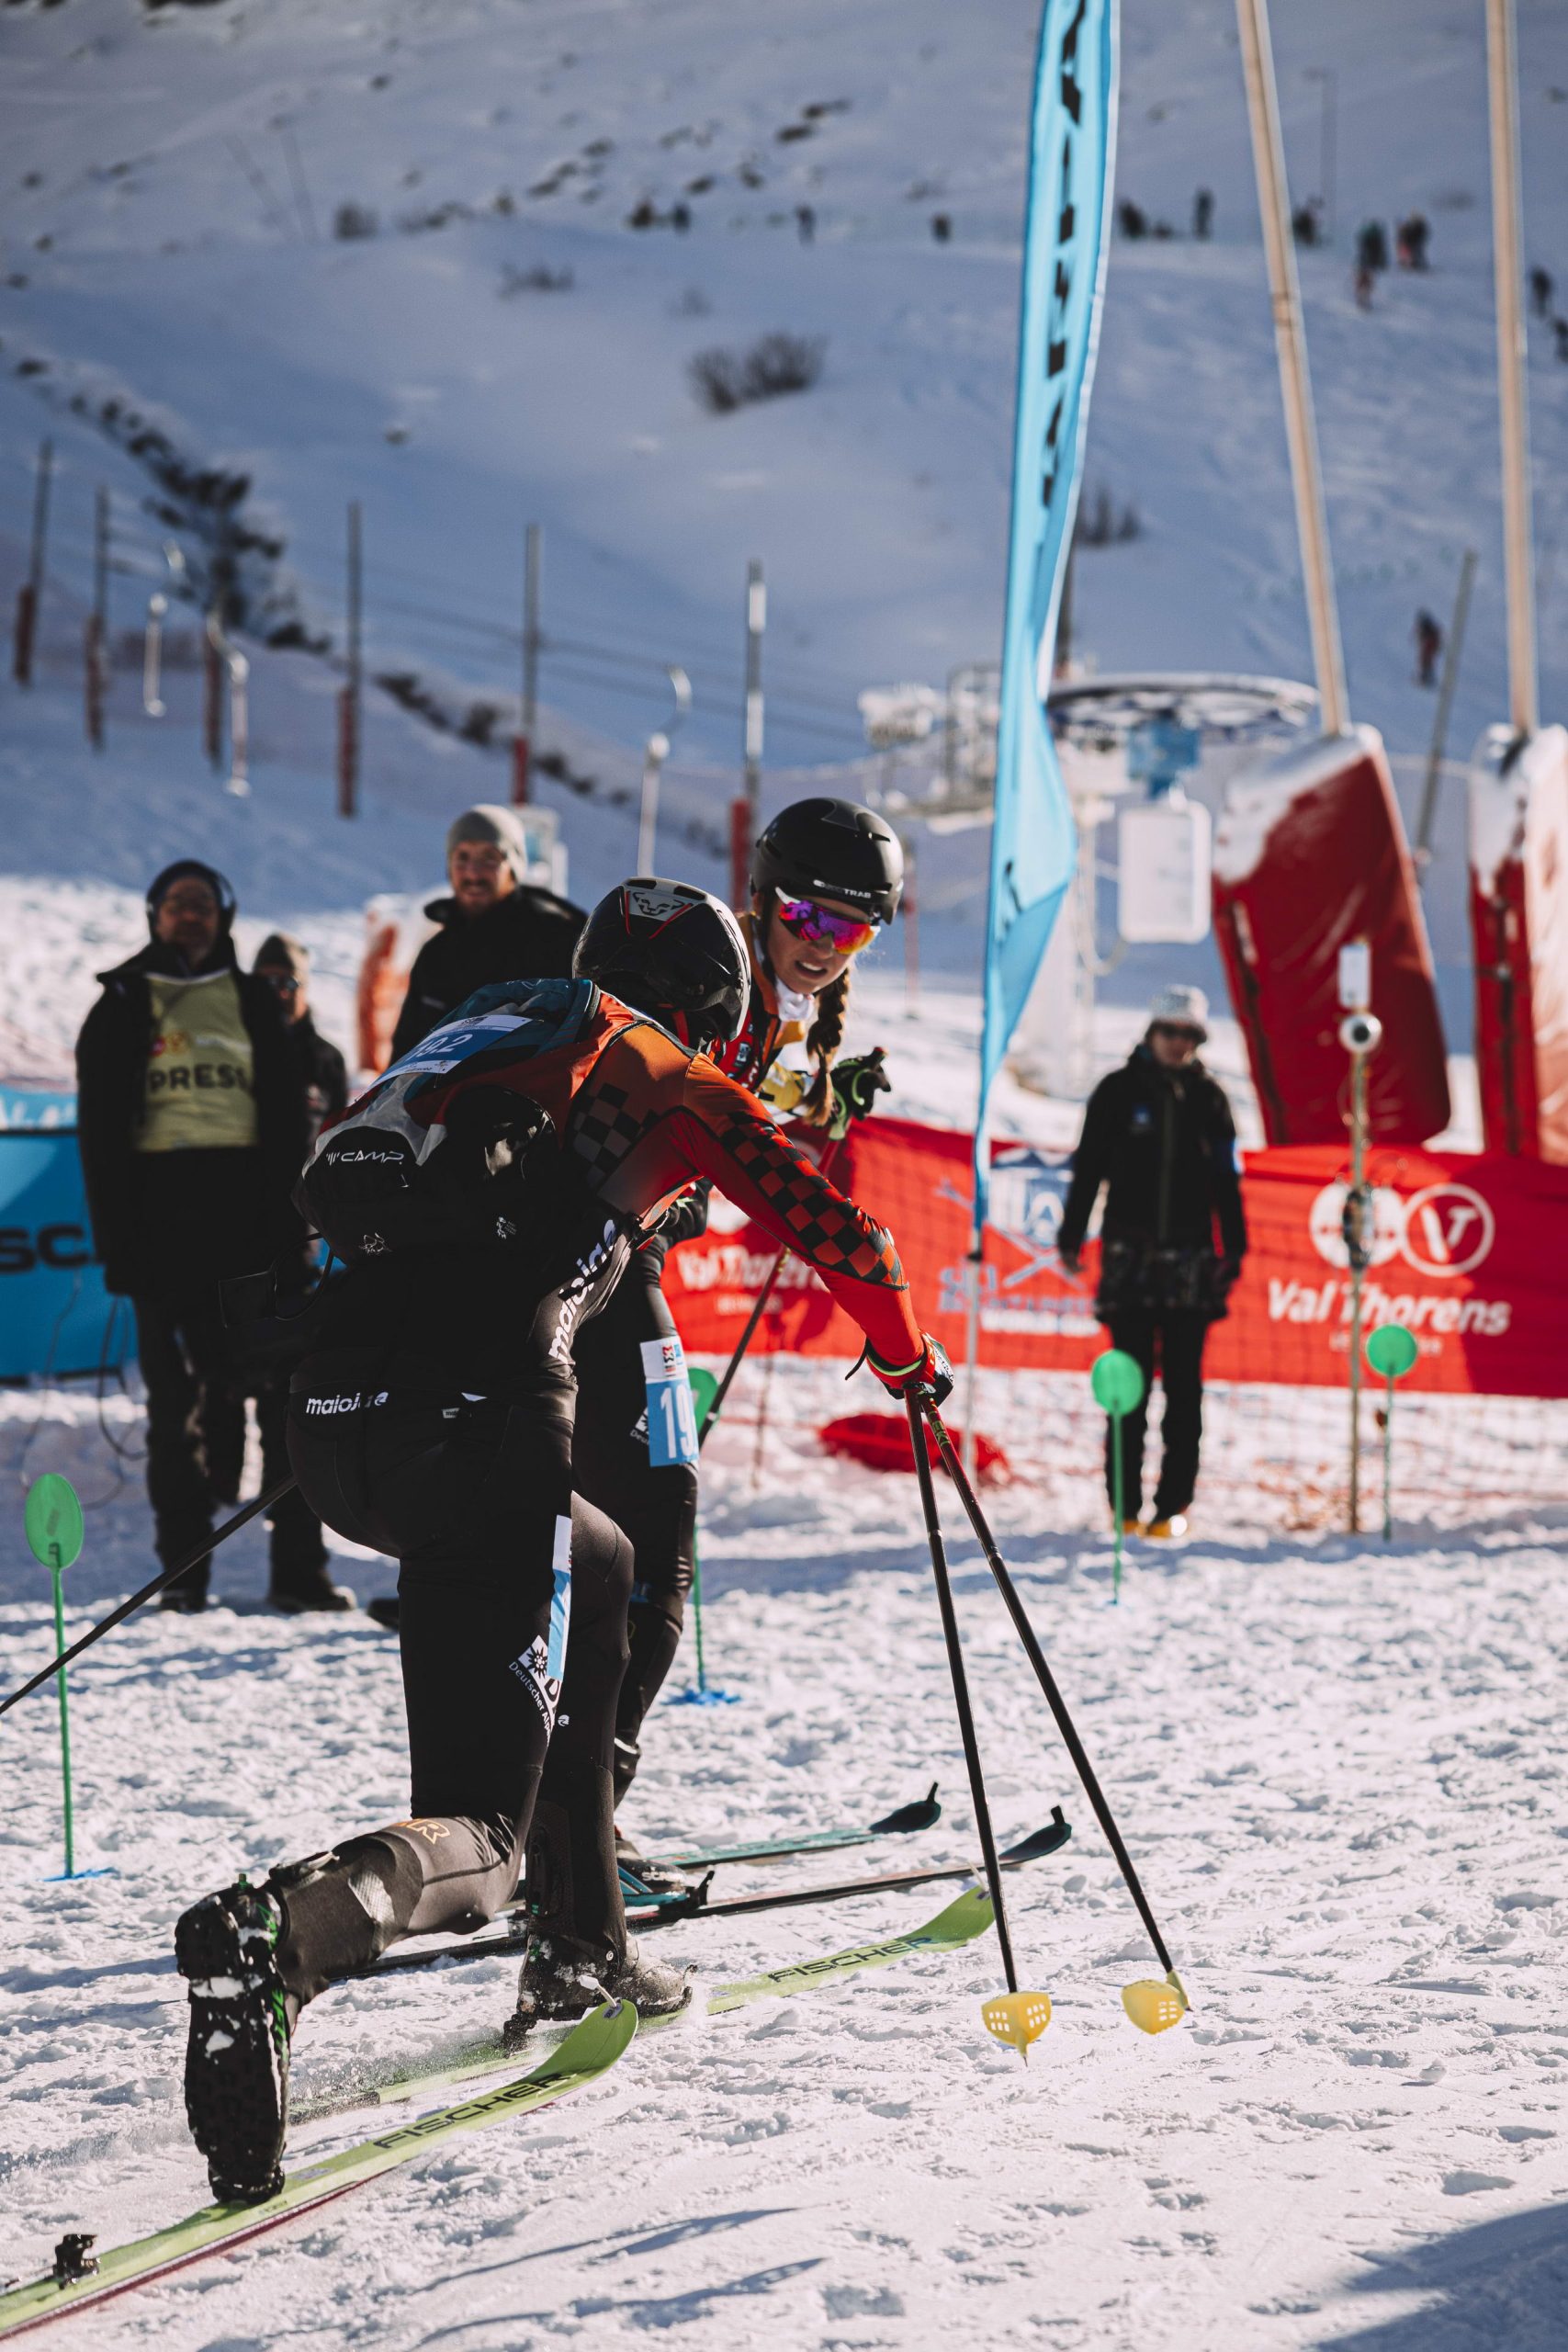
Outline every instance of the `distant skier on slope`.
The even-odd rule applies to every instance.
[[[905,876],[900,843],[883,818],[853,802],[817,797],[786,807],[765,829],[752,854],[750,907],[739,917],[749,958],[750,994],[739,1035],[713,1049],[722,1069],[779,1113],[840,1136],[889,1083],[872,1056],[836,1060],[847,1015],[852,963],[895,917]],[[607,1308],[581,1331],[575,1348],[581,1400],[574,1452],[575,1489],[618,1520],[632,1541],[638,1563],[630,1619],[631,1660],[622,1688],[615,1738],[615,1797],[619,1805],[637,1768],[641,1726],[675,1659],[693,1576],[698,1488],[696,1465],[650,1463],[644,1345],[675,1337],[676,1326],[660,1287],[669,1250],[706,1227],[705,1188],[688,1197],[642,1246]],[[797,1043],[816,1068],[809,1076],[789,1068],[778,1057]],[[651,1883],[651,1867],[631,1841],[622,1840],[623,1860]]]
[[[866,1334],[871,1368],[891,1394],[952,1385],[942,1351],[918,1329],[892,1238],[829,1184],[701,1048],[738,1037],[750,994],[749,956],[730,910],[690,886],[651,880],[620,886],[589,918],[572,980],[524,980],[481,991],[321,1136],[299,1187],[302,1204],[349,1267],[319,1349],[292,1380],[290,1452],[303,1490],[332,1525],[401,1560],[402,1661],[412,1777],[412,1816],[197,1902],[177,1923],[176,1961],[190,1987],[186,2109],[219,2198],[265,2199],[281,2180],[291,2030],[305,2003],[406,1935],[479,1926],[510,1900],[525,1854],[532,1932],[519,1983],[517,2024],[579,2014],[608,1994],[656,2015],[682,2007],[690,1991],[682,1972],[642,1960],[627,1938],[615,1858],[610,1754],[635,1560],[617,1525],[572,1492],[573,1328],[599,1307],[666,1206],[694,1181],[714,1181],[762,1228],[803,1256]]]
[[[1206,1036],[1207,1001],[1200,989],[1170,985],[1155,997],[1145,1035],[1124,1066],[1100,1080],[1089,1101],[1057,1239],[1064,1268],[1076,1276],[1090,1216],[1103,1182],[1107,1188],[1095,1313],[1109,1328],[1111,1345],[1136,1359],[1145,1375],[1145,1403],[1121,1419],[1122,1495],[1129,1532],[1138,1531],[1147,1404],[1157,1356],[1165,1396],[1162,1462],[1147,1534],[1164,1538],[1180,1532],[1197,1485],[1201,1429],[1201,1365],[1208,1328],[1223,1316],[1247,1247],[1232,1114],[1223,1088],[1197,1057]],[[1114,1506],[1113,1422],[1107,1435],[1106,1487]]]

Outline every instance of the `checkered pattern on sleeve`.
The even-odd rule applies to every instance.
[[[891,1236],[852,1202],[834,1192],[810,1159],[767,1122],[738,1118],[722,1122],[716,1132],[734,1163],[746,1175],[790,1234],[791,1247],[806,1261],[824,1272],[849,1274],[868,1283],[903,1290],[908,1284]]]
[[[603,1192],[626,1158],[660,1116],[659,1109],[652,1105],[639,1113],[631,1109],[629,1091],[599,1080],[579,1093],[570,1122],[570,1139],[571,1154],[583,1167],[591,1192]]]

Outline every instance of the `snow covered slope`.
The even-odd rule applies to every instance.
[[[857,690],[991,655],[998,633],[1024,112],[1033,8],[991,0],[955,12],[928,0],[389,0],[355,13],[278,0],[147,10],[124,0],[74,0],[1,20],[0,517],[24,537],[32,447],[46,427],[60,440],[59,558],[84,586],[90,488],[110,481],[126,560],[156,565],[147,471],[118,445],[158,429],[182,458],[248,476],[243,520],[284,550],[252,566],[258,611],[342,639],[342,514],[363,502],[372,666],[446,677],[469,699],[514,697],[522,523],[546,526],[544,695],[552,716],[630,750],[665,711],[660,662],[684,661],[697,689],[684,751],[710,763],[738,745],[743,565],[761,555],[771,578],[770,760],[793,767],[854,755]],[[1438,0],[1330,0],[1276,27],[1293,192],[1318,187],[1325,70],[1335,74],[1337,243],[1302,261],[1354,707],[1409,759],[1425,746],[1432,702],[1410,683],[1410,625],[1417,604],[1445,616],[1463,546],[1482,556],[1452,742],[1461,752],[1502,704],[1503,667],[1481,11]],[[1077,570],[1077,644],[1103,667],[1189,666],[1303,674],[1308,660],[1232,11],[1224,0],[1126,6],[1120,191],[1183,233],[1199,183],[1216,194],[1216,235],[1115,246],[1088,478],[1138,511],[1144,536],[1085,556]],[[1557,0],[1522,0],[1527,248],[1568,281],[1568,62]],[[1563,539],[1568,383],[1541,322],[1531,327],[1545,712],[1568,705]],[[720,417],[701,410],[685,375],[694,355],[781,329],[826,342],[816,389]],[[1433,221],[1431,274],[1382,278],[1370,317],[1350,302],[1348,239],[1359,221],[1416,207]],[[1435,927],[1454,1044],[1468,1035],[1453,807],[1440,833]],[[691,786],[715,824],[729,779],[710,766]],[[348,204],[376,233],[344,242],[331,229]]]

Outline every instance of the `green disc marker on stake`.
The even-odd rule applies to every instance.
[[[36,1559],[51,1573],[57,1653],[64,1650],[62,1573],[79,1558],[84,1540],[84,1518],[79,1499],[69,1480],[57,1473],[42,1474],[26,1494],[24,1523],[28,1544]],[[62,1665],[57,1674],[62,1770],[65,1864],[62,1877],[76,1877],[73,1854],[73,1822],[66,1673]]]
[[[1119,1604],[1122,1561],[1122,1533],[1124,1518],[1122,1427],[1122,1416],[1137,1408],[1145,1396],[1144,1374],[1135,1359],[1123,1351],[1110,1348],[1098,1358],[1091,1368],[1091,1389],[1097,1403],[1110,1415],[1114,1428],[1111,1452],[1114,1524],[1113,1605]]]
[[[1386,1380],[1387,1389],[1383,1419],[1383,1540],[1392,1539],[1392,1428],[1395,1382],[1414,1366],[1419,1351],[1416,1339],[1407,1328],[1395,1322],[1376,1327],[1365,1341],[1365,1355],[1371,1369]]]
[[[697,1675],[696,1685],[679,1695],[675,1702],[700,1705],[734,1703],[739,1695],[708,1688],[705,1677],[701,1597],[700,1559],[694,1543],[692,1600]],[[697,1432],[700,1439],[718,1392],[719,1384],[716,1374],[703,1367],[689,1367],[688,1374]]]

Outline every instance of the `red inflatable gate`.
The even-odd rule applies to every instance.
[[[1230,778],[1214,842],[1213,921],[1270,1145],[1342,1142],[1348,1060],[1338,1043],[1337,950],[1352,939],[1371,944],[1372,1007],[1384,1025],[1384,1044],[1370,1063],[1370,1128],[1377,1140],[1415,1144],[1444,1130],[1450,1118],[1446,1061],[1432,962],[1414,872],[1381,738],[1365,727],[1291,750]]]
[[[1484,736],[1472,763],[1470,797],[1471,911],[1475,968],[1475,1054],[1486,1149],[1568,1164],[1568,729],[1553,726],[1521,742],[1502,726]]]

